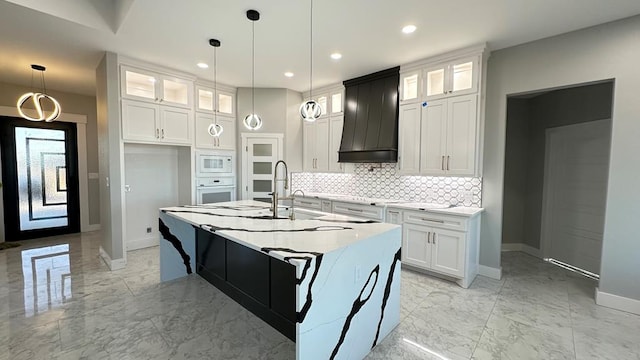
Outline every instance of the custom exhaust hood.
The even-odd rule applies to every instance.
[[[344,81],[345,93],[344,125],[338,158],[338,162],[355,163],[372,163],[397,162],[398,144],[398,106],[399,66],[391,69],[385,70],[353,79]]]

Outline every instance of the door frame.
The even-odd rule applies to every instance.
[[[553,217],[552,213],[553,205],[552,197],[554,184],[552,180],[551,172],[552,168],[551,145],[551,137],[559,132],[571,129],[578,129],[592,126],[597,123],[612,123],[612,118],[604,119],[573,124],[546,129],[545,136],[545,155],[543,181],[542,208],[540,239],[540,252],[544,260],[550,258],[551,243],[551,225]],[[606,206],[605,208],[605,217],[606,215]]]
[[[56,121],[76,123],[77,148],[79,197],[80,203],[80,231],[85,232],[99,230],[101,224],[89,224],[89,194],[88,183],[89,175],[87,169],[87,142],[86,138],[87,132],[87,115],[82,114],[66,113],[64,111]],[[16,107],[0,106],[0,116],[16,117],[21,118]],[[4,221],[0,221],[0,242],[5,242],[5,232]],[[4,219],[4,207],[2,190],[0,193],[0,219]],[[2,176],[0,167],[0,178]],[[97,179],[97,174],[94,175]]]
[[[238,187],[239,191],[239,199],[248,199],[248,194],[246,184],[248,184],[248,139],[276,139],[278,144],[277,155],[278,159],[283,159],[284,134],[280,133],[251,133],[243,132],[241,135],[241,146],[240,150],[241,154],[241,161],[238,167],[237,167],[241,174],[241,181]]]

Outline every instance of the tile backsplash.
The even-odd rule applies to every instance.
[[[356,164],[353,173],[292,173],[292,189],[301,189],[306,192],[331,193],[375,198],[396,199],[411,202],[431,202],[472,207],[481,207],[482,178],[459,177],[404,176],[396,174],[396,163],[385,163],[383,164]]]

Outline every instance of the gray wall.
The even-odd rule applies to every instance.
[[[263,125],[258,131],[250,131],[245,128],[243,122],[244,117],[252,111],[252,101],[251,88],[237,88],[237,138],[238,156],[240,160],[243,149],[240,148],[242,144],[241,133],[248,133],[256,134],[265,133],[280,133],[284,135],[284,159],[287,163],[289,172],[302,171],[302,125],[298,110],[302,101],[302,94],[288,89],[276,88],[255,88],[255,112],[263,119]],[[237,161],[238,182],[242,177],[242,170],[240,161]],[[238,185],[238,195],[241,194],[242,183]]]
[[[57,91],[48,89],[47,92],[60,102],[63,112],[68,113],[87,115],[86,133],[87,147],[87,169],[89,173],[98,173],[98,167],[97,124],[96,101],[95,97],[88,96]],[[30,87],[0,82],[0,105],[14,107],[18,98],[24,93],[32,90]],[[89,179],[88,183],[89,197],[89,224],[100,224],[100,219],[99,186],[96,180]]]
[[[637,166],[637,155],[640,151],[640,102],[638,98],[640,73],[637,69],[637,60],[640,56],[640,16],[631,18],[494,52],[489,60],[488,70],[485,133],[483,187],[483,207],[487,208],[483,216],[480,259],[481,264],[496,268],[500,266],[500,253],[503,212],[502,202],[503,198],[507,95],[615,78],[612,126],[612,143],[600,284],[599,289],[604,292],[640,300],[640,262],[637,255],[640,251],[636,222],[640,215],[640,170]]]
[[[510,98],[507,103],[507,130],[505,161],[504,196],[503,243],[523,243],[536,249],[540,248],[541,225],[543,201],[543,184],[545,167],[546,129],[604,119],[610,119],[612,110],[613,82],[607,82],[598,84],[588,85],[553,91],[526,99]]]

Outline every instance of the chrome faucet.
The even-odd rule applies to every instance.
[[[301,193],[303,197],[305,196],[304,191],[300,189],[296,189],[298,190],[293,191],[290,196],[291,200],[291,207],[290,214],[289,216],[290,220],[295,220],[295,194],[299,192]]]
[[[277,218],[278,205],[278,201],[277,184],[280,181],[284,181],[284,187],[285,195],[288,188],[288,170],[286,162],[282,160],[278,160],[274,166],[273,192],[271,193],[272,197],[272,207],[273,219]],[[277,173],[278,165],[282,163],[284,165],[285,175],[284,179],[277,179]]]

